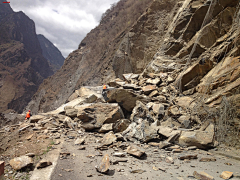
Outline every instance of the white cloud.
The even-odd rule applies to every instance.
[[[98,25],[102,14],[114,3],[118,2],[120,0],[76,0],[72,1],[60,0],[56,1],[56,0],[11,0],[10,4],[14,11],[22,11],[30,18],[35,21],[37,34],[42,34],[46,37],[59,48],[65,58],[71,51],[76,49],[81,41],[86,35],[92,29]]]

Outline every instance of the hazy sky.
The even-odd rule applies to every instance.
[[[95,28],[99,23],[101,16],[106,10],[110,8],[111,4],[118,2],[120,0],[10,0],[10,5],[14,11],[22,11],[30,18],[35,22],[37,34],[42,34],[52,42],[62,53],[64,57],[67,57],[69,53],[76,49],[81,41],[91,29]]]

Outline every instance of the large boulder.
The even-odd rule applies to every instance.
[[[58,112],[63,112],[66,110],[64,109],[66,106],[70,106],[74,108],[75,106],[80,105],[86,103],[91,103],[95,102],[98,98],[95,94],[90,94],[90,95],[82,97],[78,97],[78,98],[71,101],[65,104],[64,104],[55,110],[54,113],[55,111]]]
[[[100,86],[92,87],[88,86],[84,86],[80,88],[81,89],[75,90],[75,92],[68,98],[68,102],[73,101],[73,100],[78,98],[79,97],[87,97],[91,95],[94,95],[98,97],[96,98],[101,98],[101,91],[102,87]]]
[[[147,121],[152,123],[153,121],[154,123],[154,119],[150,113],[148,108],[140,101],[138,101],[137,100],[136,105],[133,110],[131,115],[130,120],[136,122],[140,119],[147,120]]]
[[[197,146],[198,148],[205,149],[211,147],[213,147],[214,143],[214,125],[212,124],[210,124],[206,129],[205,131],[183,131],[180,137],[179,138],[179,144],[185,146]]]
[[[21,156],[10,160],[9,163],[12,167],[14,170],[21,170],[21,169],[26,167],[34,165],[33,164],[33,159],[31,157],[25,156]]]
[[[68,108],[70,109],[66,109],[65,114],[66,115],[72,118],[77,117],[78,110],[74,108]]]
[[[175,99],[177,105],[184,108],[190,108],[190,109],[194,108],[195,105],[196,107],[196,103],[195,103],[193,98],[186,96],[182,96],[184,97],[179,97]]]
[[[123,89],[109,89],[111,90],[107,91],[107,97],[106,101],[111,103],[116,102],[122,107],[126,110],[130,112],[131,112],[136,105],[136,101],[138,100],[147,102],[151,100],[145,96],[142,96],[134,93],[129,90]]]
[[[128,128],[128,127],[131,123],[131,121],[127,119],[121,119],[117,121],[113,126],[113,130],[115,133],[122,132]]]
[[[43,115],[34,115],[30,117],[30,123],[37,123],[38,121],[43,119],[47,117]]]
[[[119,119],[124,119],[124,115],[122,111],[120,106],[116,103],[97,103],[93,104],[86,104],[74,107],[78,110],[78,112],[77,117],[85,123],[94,121],[94,123],[100,125],[108,123],[114,123]]]
[[[131,123],[126,130],[122,132],[122,135],[128,139],[132,141],[136,141],[135,140],[142,142],[147,142],[151,140],[159,138],[159,135],[157,133],[157,128],[153,126],[150,126],[149,122],[145,120],[138,120],[140,121],[136,123],[136,122]]]

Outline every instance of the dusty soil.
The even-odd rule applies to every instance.
[[[145,144],[134,144],[139,148],[145,151],[146,155],[140,159],[137,158],[126,153],[125,157],[115,157],[112,155],[116,152],[125,152],[125,148],[132,143],[128,142],[118,142],[111,146],[106,150],[101,151],[94,148],[102,144],[100,142],[102,135],[100,134],[89,133],[84,144],[85,150],[78,150],[79,146],[74,145],[75,140],[67,139],[63,142],[61,152],[68,152],[71,154],[66,157],[59,157],[57,165],[51,177],[52,180],[73,180],[82,179],[80,180],[89,179],[99,179],[97,180],[106,179],[172,179],[195,179],[193,176],[194,171],[198,172],[203,171],[214,177],[216,179],[222,179],[218,176],[224,171],[229,171],[233,172],[234,176],[232,179],[240,179],[240,161],[239,161],[215,154],[202,150],[189,150],[185,149],[180,153],[175,153],[172,151],[168,151],[152,146]],[[99,165],[104,154],[109,154],[111,163],[109,172],[106,174],[102,174],[96,171],[95,166]],[[189,154],[193,155],[197,154],[198,159],[188,160],[181,160],[177,158],[183,155],[189,155]],[[216,161],[208,162],[200,162],[200,158],[209,158],[216,159]],[[166,163],[166,157],[173,157],[174,164]],[[125,160],[128,162],[120,162],[113,165],[116,160]]]
[[[4,178],[8,179],[17,179],[19,178],[14,178],[18,172],[13,169],[12,168],[9,163],[9,161],[13,158],[30,153],[34,153],[35,157],[33,158],[34,162],[34,166],[41,159],[43,155],[47,153],[50,149],[52,144],[53,144],[53,140],[49,138],[48,137],[48,136],[41,135],[39,131],[33,131],[29,128],[20,133],[18,132],[18,128],[10,127],[12,128],[8,128],[4,131],[0,132],[0,161],[5,161],[5,175],[7,172],[8,176]],[[21,172],[25,171],[26,176],[30,176],[32,168],[28,169],[26,169],[21,171]],[[19,126],[24,126],[24,124],[23,124]],[[17,124],[16,127],[18,126]]]

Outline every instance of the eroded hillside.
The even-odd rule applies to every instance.
[[[54,76],[45,81],[34,96],[28,107],[35,112],[45,112],[55,109],[67,101],[68,97],[77,89],[82,85],[100,85],[109,81],[115,78],[122,78],[122,74],[131,72],[141,74],[141,78],[147,77],[149,73],[159,74],[160,73],[167,73],[171,80],[166,84],[160,85],[158,91],[160,94],[164,85],[167,90],[170,85],[176,89],[176,96],[188,95],[202,102],[203,106],[207,104],[215,109],[219,106],[220,109],[225,107],[224,102],[231,102],[236,108],[233,112],[237,112],[232,119],[237,118],[239,109],[239,48],[238,44],[239,38],[239,2],[236,0],[205,1],[201,0],[169,1],[157,0],[155,1],[148,1],[149,5],[146,9],[142,8],[139,18],[131,24],[120,29],[119,24],[114,23],[121,13],[126,14],[129,9],[137,4],[130,4],[131,1],[121,1],[114,7],[108,11],[98,27],[91,31],[79,45],[79,49],[70,54],[61,70]],[[140,86],[147,85],[142,79],[137,79]],[[209,114],[209,118],[216,119],[207,111],[203,111],[203,114]],[[124,22],[132,22],[127,15]],[[110,29],[114,29],[115,34],[112,36]],[[195,111],[201,111],[201,107],[196,107]],[[229,116],[230,114],[223,113],[223,116]],[[104,41],[104,46],[100,43]],[[116,8],[118,13],[115,12]]]

